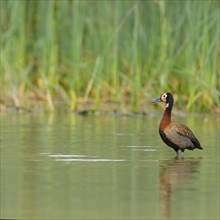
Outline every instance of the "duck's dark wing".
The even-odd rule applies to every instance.
[[[199,141],[197,140],[195,136],[192,132],[187,126],[179,124],[172,123],[164,129],[164,133],[165,133],[167,139],[174,144],[178,146],[180,147],[178,148],[186,148],[188,149],[201,148]]]
[[[177,134],[181,136],[189,138],[193,144],[195,148],[199,148],[202,149],[201,145],[200,144],[200,143],[193,133],[187,126],[179,124],[175,124]]]

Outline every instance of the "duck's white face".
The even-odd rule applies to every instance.
[[[167,93],[163,93],[160,97],[161,101],[165,103],[167,102]]]
[[[163,102],[167,104],[166,105],[167,108],[170,107],[170,111],[172,111],[173,102],[174,102],[172,94],[168,92],[163,93],[161,96],[159,96],[161,97],[153,101],[153,103]]]
[[[166,107],[169,107],[170,104],[173,105],[173,97],[171,93],[167,92],[164,93],[160,96],[161,97],[153,101],[153,103],[163,102],[166,103]]]

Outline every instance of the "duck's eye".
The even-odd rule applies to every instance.
[[[165,95],[164,93],[163,98],[166,98],[166,94]]]

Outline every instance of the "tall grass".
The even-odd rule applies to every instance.
[[[139,106],[166,91],[173,91],[178,105],[189,111],[211,112],[219,109],[220,67],[220,2],[215,0],[199,1],[159,1],[155,0],[149,1],[101,1],[97,0],[91,1],[70,1],[36,0],[20,1],[6,0],[1,2],[0,12],[1,18],[1,103],[10,96],[16,106],[22,106],[33,96],[44,98],[51,110],[54,110],[54,103],[61,98],[69,103],[71,109],[77,108],[77,102],[86,101],[91,97],[94,101],[94,108],[99,109],[101,101],[111,101],[117,103],[119,109],[129,105],[131,110],[137,110]]]

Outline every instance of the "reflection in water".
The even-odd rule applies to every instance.
[[[171,161],[166,161],[163,167],[162,171],[160,175],[160,180],[161,208],[161,212],[162,216],[169,218],[171,214],[171,195],[175,193],[174,188],[180,188],[193,177],[193,174],[197,172],[200,163],[199,159],[186,160],[182,159],[175,159]]]

